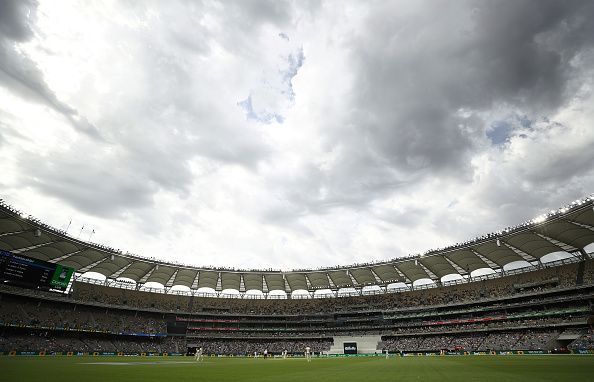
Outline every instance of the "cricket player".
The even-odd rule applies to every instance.
[[[203,354],[203,350],[201,346],[200,348],[196,350],[195,356],[195,360],[198,361],[202,361]]]

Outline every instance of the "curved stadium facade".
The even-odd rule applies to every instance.
[[[125,254],[113,249],[77,240],[6,205],[0,206],[0,250],[11,254],[74,268],[77,272],[66,294],[5,284],[0,285],[0,352],[91,353],[154,353],[185,354],[200,346],[209,354],[251,355],[264,350],[301,354],[307,345],[317,353],[343,354],[348,344],[357,343],[357,353],[406,352],[492,352],[522,351],[537,352],[586,352],[594,350],[592,304],[594,297],[594,259],[588,249],[594,241],[594,198],[590,197],[525,223],[466,242],[420,255],[383,262],[331,268],[287,271],[223,269],[178,265]],[[542,257],[559,252],[567,254],[561,261],[541,262]],[[524,260],[525,268],[504,271],[505,265]],[[105,282],[83,277],[87,271],[105,275]],[[145,287],[148,282],[159,282],[166,288],[157,290]],[[286,299],[273,298],[271,291],[286,291]],[[292,293],[299,290],[308,291],[306,297],[292,298]],[[228,288],[240,291],[236,296],[223,294]],[[245,293],[252,290],[264,292],[260,297]],[[187,287],[189,291],[170,290],[177,285]],[[484,268],[492,273],[471,277]],[[431,280],[431,284],[417,285],[422,279]],[[203,293],[201,288],[211,288],[212,293]],[[441,281],[459,274],[455,280]]]

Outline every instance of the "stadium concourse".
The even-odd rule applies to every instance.
[[[301,355],[308,346],[315,354],[341,353],[349,349],[357,353],[356,338],[374,339],[373,353],[439,353],[486,352],[585,353],[594,352],[593,320],[594,282],[594,259],[589,249],[594,241],[594,199],[590,197],[531,221],[469,241],[421,255],[378,263],[291,272],[202,268],[161,262],[121,253],[116,250],[77,240],[6,205],[0,207],[0,247],[5,257],[76,269],[75,275],[66,291],[60,292],[16,282],[6,275],[0,286],[0,353],[5,354],[152,354],[190,354],[200,347],[207,354],[246,356],[258,353]],[[93,280],[83,275],[90,270],[105,275],[105,281]],[[564,252],[566,256],[555,261],[541,261],[546,255]],[[506,265],[523,260],[525,266],[514,270],[506,269]],[[147,288],[147,282],[161,282],[164,289]],[[269,293],[274,290],[286,291],[286,298],[278,298]],[[258,299],[244,292],[254,289],[262,291]],[[353,339],[353,343],[336,344],[337,337]],[[176,285],[186,286],[190,291],[175,291],[170,288]],[[476,277],[476,270],[491,269],[491,273]],[[230,288],[239,291],[234,296],[221,293]],[[306,290],[305,298],[291,294],[297,290]],[[459,274],[459,279],[444,281],[444,276]],[[199,292],[203,287],[212,287],[213,293]],[[338,291],[349,287],[353,292],[346,295]],[[417,285],[420,279],[428,279],[431,284]],[[328,294],[314,293],[327,288]]]

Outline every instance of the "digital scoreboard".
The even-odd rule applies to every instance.
[[[62,291],[66,291],[75,269],[71,268],[18,254],[0,250],[0,282],[36,289],[42,289],[46,290],[53,289]]]

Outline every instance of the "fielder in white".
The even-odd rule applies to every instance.
[[[311,362],[311,355],[310,350],[311,350],[309,346],[305,348],[305,357],[307,361],[307,362]]]
[[[195,356],[195,360],[198,361],[202,361],[203,354],[203,350],[200,346],[200,348],[196,350]]]

